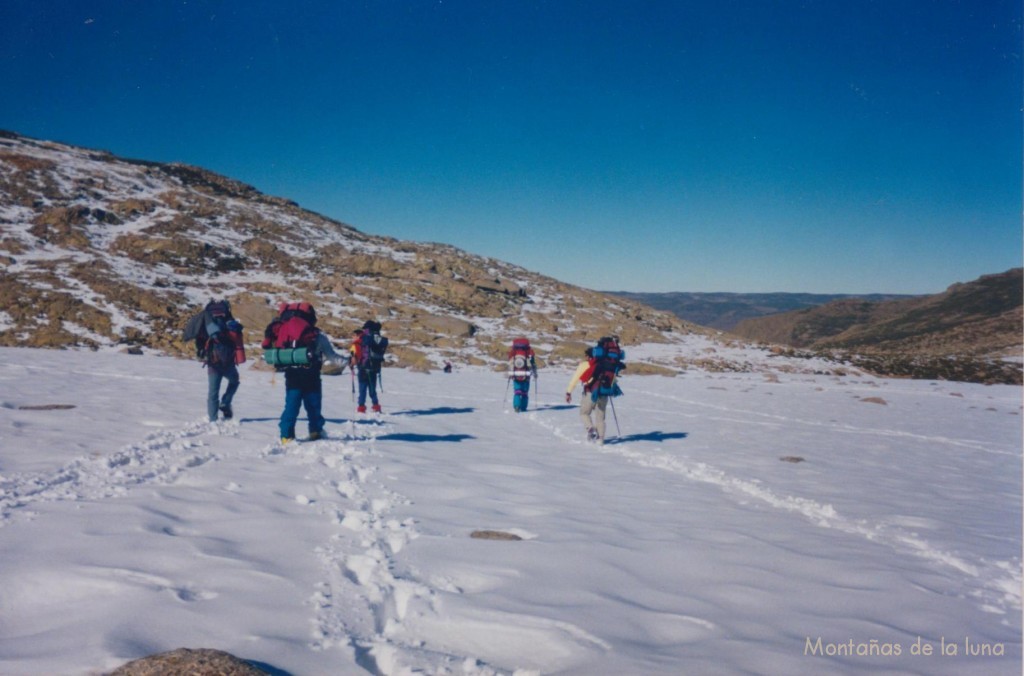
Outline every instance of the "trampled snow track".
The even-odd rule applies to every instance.
[[[422,433],[433,424],[414,415],[398,433],[397,417],[386,416],[380,421],[346,422],[343,439],[267,447],[268,456],[285,455],[291,460],[309,464],[311,478],[319,485],[316,502],[322,515],[333,523],[336,531],[315,550],[324,573],[307,603],[314,609],[312,649],[317,650],[342,649],[356,663],[373,674],[431,673],[470,676],[496,676],[514,673],[474,655],[472,636],[487,634],[482,644],[490,644],[496,632],[501,634],[514,660],[547,659],[556,664],[587,651],[610,651],[608,644],[574,625],[531,614],[479,610],[464,602],[465,590],[446,576],[424,577],[397,556],[408,544],[422,536],[413,519],[400,519],[392,513],[411,501],[388,486],[387,479],[380,476],[379,464],[385,461],[377,444],[401,435],[438,441],[449,440],[449,436]],[[453,632],[463,638],[451,644],[446,638]],[[474,401],[464,397],[443,396],[445,400]],[[517,674],[535,674],[530,669],[517,669]]]
[[[946,551],[917,534],[899,526],[845,516],[829,504],[810,498],[776,492],[765,486],[758,479],[737,477],[706,462],[693,461],[673,451],[642,449],[632,443],[614,443],[612,411],[608,409],[609,444],[592,446],[595,452],[624,459],[639,466],[674,473],[692,481],[713,485],[737,501],[753,499],[773,509],[799,516],[820,527],[831,529],[886,546],[902,554],[923,558],[934,565],[955,570],[962,578],[962,587],[949,592],[971,598],[986,611],[1000,614],[1021,612],[1022,604],[1022,578],[1020,561],[990,561],[974,556]],[[721,421],[737,424],[764,424],[767,419],[772,423],[826,425],[835,430],[855,434],[872,434],[886,436],[904,436],[967,448],[980,452],[1005,454],[980,442],[909,434],[890,430],[858,427],[795,419],[752,411],[742,411],[681,398],[637,391],[647,397],[666,399],[683,405],[704,407],[722,412]],[[568,443],[591,446],[582,436],[582,428],[574,414],[570,432],[565,431],[566,424],[538,411],[525,415],[528,419],[547,429],[556,437]],[[665,411],[666,415],[679,417],[679,411]]]
[[[375,447],[377,438],[392,433],[396,426],[383,420],[350,421],[335,431],[332,438],[313,442],[268,446],[262,453],[267,458],[286,456],[289,461],[307,464],[317,487],[316,501],[321,515],[331,521],[336,531],[315,549],[323,574],[308,602],[314,611],[311,647],[315,650],[343,649],[362,668],[373,674],[413,673],[427,668],[427,673],[457,673],[478,676],[495,676],[501,672],[471,657],[443,653],[402,635],[402,624],[410,613],[437,616],[439,588],[402,569],[394,557],[420,535],[412,518],[401,520],[390,515],[393,509],[410,501],[375,479],[379,454]]]
[[[390,510],[405,499],[372,480],[376,471],[373,444],[376,437],[392,426],[348,422],[344,438],[271,447],[264,452],[266,456],[285,455],[291,460],[309,464],[311,477],[317,484],[316,501],[321,515],[331,520],[336,529],[330,540],[321,544],[315,551],[324,573],[309,601],[315,612],[312,648],[319,650],[341,647],[350,648],[357,662],[374,673],[389,672],[394,665],[396,648],[386,636],[389,628],[402,619],[411,597],[430,595],[430,589],[414,580],[399,579],[395,575],[393,557],[418,534],[412,521],[400,522],[387,516]]]
[[[0,478],[0,526],[7,525],[17,515],[32,518],[31,505],[40,503],[68,500],[99,500],[123,495],[130,487],[147,483],[172,482],[182,473],[218,458],[216,454],[204,451],[202,436],[210,434],[237,435],[238,423],[212,423],[201,420],[188,423],[179,429],[155,431],[139,443],[129,444],[107,455],[82,456],[51,473],[18,473]]]
[[[396,673],[405,668],[404,655],[408,650],[420,654],[417,663],[424,662],[424,647],[408,644],[389,636],[404,617],[412,599],[421,598],[429,602],[435,591],[423,582],[395,574],[394,556],[418,534],[411,520],[399,521],[388,517],[388,512],[405,499],[374,482],[374,439],[394,426],[367,421],[333,427],[334,437],[319,441],[267,446],[258,454],[264,462],[288,462],[308,465],[318,493],[308,500],[316,503],[320,514],[336,526],[336,533],[312,552],[321,562],[324,575],[308,602],[313,609],[311,646],[317,650],[341,647],[350,650],[353,660],[372,673]],[[11,474],[0,478],[0,526],[37,516],[31,506],[56,501],[96,501],[121,497],[134,487],[150,484],[171,484],[183,475],[223,456],[205,450],[204,436],[239,436],[238,421],[211,423],[200,419],[176,429],[162,430],[108,454],[78,457],[54,472]],[[437,653],[427,660],[438,664],[466,659]],[[471,673],[498,673],[481,666]]]
[[[716,411],[723,415],[717,415],[682,413],[678,411],[663,411],[666,415],[699,417],[705,419],[749,425],[796,425],[827,429],[831,432],[873,436],[896,437],[951,445],[992,454],[1012,456],[1017,455],[1011,452],[993,448],[986,443],[968,439],[956,439],[944,436],[916,434],[902,430],[857,426],[832,422],[767,413],[763,411],[732,408],[691,399],[647,391],[637,390],[637,394],[653,399],[659,399],[676,405],[699,409]]]
[[[376,439],[393,431],[395,426],[379,419],[367,419],[332,425],[330,438],[316,441],[266,445],[255,454],[262,462],[295,464],[307,467],[317,493],[296,498],[315,505],[319,515],[333,524],[334,534],[311,552],[319,561],[323,574],[307,601],[312,610],[310,647],[315,650],[341,649],[359,666],[374,674],[395,674],[430,665],[437,672],[491,676],[502,673],[471,657],[441,653],[397,634],[412,605],[418,614],[436,614],[436,588],[408,573],[400,573],[394,557],[419,534],[412,519],[399,520],[390,516],[392,509],[409,501],[374,479],[377,469]],[[249,455],[240,439],[237,450],[212,452],[204,439],[213,435],[240,437],[240,421],[210,423],[199,419],[177,428],[155,431],[140,442],[127,444],[111,453],[77,457],[53,472],[15,473],[0,477],[0,526],[37,517],[32,505],[62,501],[98,501],[123,497],[139,486],[170,484],[210,462]]]

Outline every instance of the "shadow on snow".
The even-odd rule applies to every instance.
[[[435,407],[435,408],[415,410],[411,410],[397,411],[392,415],[417,416],[442,415],[447,414],[471,413],[476,410],[471,407],[456,408],[452,407]]]
[[[579,408],[578,404],[550,404],[546,405],[537,405],[534,410],[539,411],[553,411],[575,409]]]
[[[684,432],[668,433],[657,431],[642,433],[612,438],[606,440],[606,444],[618,444],[639,441],[663,442],[668,440],[677,439],[685,439],[689,434]]]
[[[454,434],[440,435],[409,433],[395,433],[377,436],[375,440],[382,441],[387,440],[409,442],[459,442],[477,438],[473,436],[465,434]]]

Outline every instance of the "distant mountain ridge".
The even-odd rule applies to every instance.
[[[836,349],[866,352],[909,352],[939,356],[953,354],[989,357],[1019,356],[1022,337],[1022,307],[1024,303],[1024,278],[1020,267],[1003,273],[983,276],[971,282],[954,284],[943,293],[910,299],[875,302],[849,299],[837,300],[817,307],[744,321],[734,326],[733,333],[753,340],[773,342],[801,348]]]
[[[998,274],[984,276],[971,282],[953,284],[944,293],[921,296],[891,294],[839,295],[800,293],[701,293],[691,292],[657,293],[607,292],[672,312],[680,318],[764,345],[774,345],[840,359],[875,373],[920,378],[1012,383],[1021,384],[1024,358],[1024,320],[1021,313],[1024,290],[1020,267]]]
[[[911,298],[915,296],[898,294],[828,294],[792,293],[669,292],[660,293],[609,291],[607,293],[640,302],[660,310],[671,312],[681,319],[706,327],[728,331],[744,320],[823,305],[836,300],[859,299],[871,302]]]
[[[1024,274],[1020,267],[1002,273],[983,276],[970,282],[953,284],[945,292],[923,297],[874,303],[860,300],[837,300],[818,307],[742,321],[734,327],[733,333],[750,340],[784,345],[844,357],[864,368],[888,374],[989,382],[1021,382],[1021,363],[1024,358]]]

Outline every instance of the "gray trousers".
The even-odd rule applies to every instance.
[[[592,400],[590,393],[584,392],[580,407],[580,416],[584,426],[585,430],[595,429],[599,440],[603,442],[605,438],[605,430],[606,410],[608,403],[608,397],[598,397],[597,401]]]

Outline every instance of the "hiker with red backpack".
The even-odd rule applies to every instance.
[[[316,327],[317,319],[315,310],[309,302],[283,303],[279,305],[279,316],[266,327],[263,343],[266,362],[285,374],[285,405],[279,424],[281,443],[286,444],[295,439],[295,429],[301,407],[307,413],[309,440],[317,440],[326,436],[324,429],[325,420],[322,414],[322,393],[321,368],[325,361],[340,365],[344,370],[345,360],[334,351],[327,336]]]
[[[350,361],[356,370],[359,387],[357,413],[365,413],[367,396],[369,396],[374,414],[382,412],[377,392],[378,381],[382,381],[382,368],[389,343],[388,339],[381,334],[382,327],[381,323],[373,320],[367,320],[361,330],[356,331],[350,350],[351,354]]]
[[[229,300],[211,300],[202,311],[191,318],[185,327],[183,336],[186,341],[194,341],[197,357],[202,360],[207,369],[208,380],[207,411],[210,422],[217,422],[219,412],[226,421],[233,417],[232,400],[240,385],[240,379],[237,366],[246,360],[242,335],[243,326],[231,316]],[[224,380],[227,385],[222,397],[219,391]]]
[[[529,402],[529,393],[531,378],[537,378],[537,370],[534,352],[527,338],[515,338],[508,353],[509,379],[514,385],[513,410],[518,413],[526,410]]]
[[[580,407],[580,416],[587,434],[587,439],[603,445],[606,437],[606,410],[611,399],[623,394],[616,381],[618,373],[625,369],[624,352],[619,345],[617,337],[612,337],[602,337],[594,347],[588,347],[585,352],[586,360],[579,364],[567,388],[566,395],[566,402],[571,404],[572,392],[578,382],[583,385],[583,392]]]

